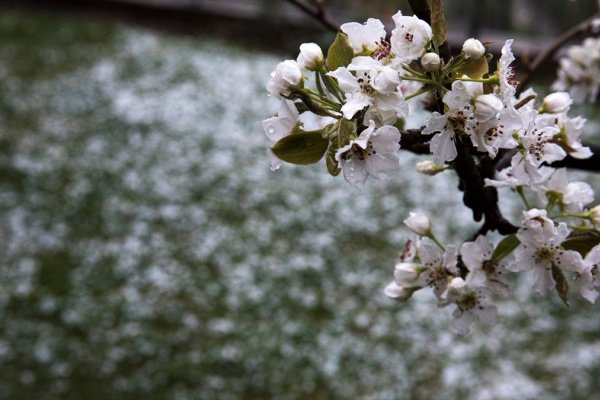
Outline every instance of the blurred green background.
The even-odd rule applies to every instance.
[[[267,97],[264,87],[270,72],[281,59],[297,56],[281,48],[276,55],[208,34],[182,36],[69,14],[7,10],[0,11],[0,324],[0,399],[445,399],[590,399],[600,392],[600,316],[597,309],[574,296],[568,309],[555,297],[532,296],[528,277],[513,283],[515,297],[499,302],[500,323],[490,330],[477,326],[465,339],[454,335],[449,328],[450,309],[438,310],[429,293],[419,293],[409,303],[397,305],[381,294],[409,232],[400,223],[415,207],[436,218],[435,230],[445,242],[460,241],[477,229],[463,205],[453,174],[424,177],[414,172],[416,157],[403,153],[402,171],[388,183],[370,180],[362,193],[326,173],[325,166],[287,167],[272,173],[260,122],[276,113],[278,102]],[[387,12],[396,2],[372,2],[371,11],[347,7],[348,13]],[[592,2],[554,2],[577,14]],[[599,188],[600,176],[577,173],[577,177]],[[506,191],[505,211],[517,219],[510,193]],[[579,110],[593,118],[596,108]],[[462,12],[448,4],[449,16]],[[505,2],[479,2],[493,8]],[[593,133],[599,126],[592,120],[588,130]]]

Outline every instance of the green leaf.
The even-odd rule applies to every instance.
[[[274,154],[283,161],[293,164],[302,165],[306,165],[316,163],[322,158],[328,147],[329,141],[322,137],[322,131],[316,131],[293,133],[279,140],[271,149]]]
[[[443,0],[432,0],[431,5],[431,24],[434,44],[438,47],[446,41],[447,29],[442,1]]]
[[[357,128],[355,122],[342,118],[340,121],[338,131],[338,144],[340,148],[348,144],[352,140],[357,137]]]
[[[463,75],[467,75],[470,79],[480,79],[489,72],[489,66],[488,61],[486,57],[482,57],[477,60],[470,59],[466,60],[465,64],[456,71],[455,75],[459,76]]]
[[[564,249],[569,250],[573,250],[579,252],[584,258],[590,250],[597,245],[600,244],[600,232],[593,230],[586,230],[584,231],[575,231],[570,234],[566,240],[561,245]]]
[[[516,234],[512,234],[506,236],[499,242],[494,251],[492,256],[492,260],[499,261],[510,254],[517,248],[520,243],[519,239],[516,236]]]
[[[356,137],[356,125],[353,121],[343,118],[337,122],[335,134],[327,152],[326,161],[327,169],[332,176],[337,176],[341,172],[337,160],[335,159],[335,155],[339,149],[349,144],[352,139]]]
[[[403,118],[398,118],[394,124],[392,125],[395,127],[400,131],[402,132],[404,130],[405,126],[405,119]]]
[[[333,176],[336,176],[340,174],[341,170],[336,159],[335,160],[335,155],[338,149],[337,146],[336,146],[332,143],[329,147],[327,152],[326,159],[326,164],[328,172]]]
[[[556,266],[552,264],[552,275],[556,283],[556,290],[560,298],[566,306],[569,306],[568,294],[569,286],[567,281],[562,271]]]
[[[326,65],[329,71],[333,71],[340,67],[344,67],[348,66],[351,62],[354,55],[354,51],[346,34],[342,32],[339,32],[336,37],[333,43],[330,47],[328,51],[327,56]]]

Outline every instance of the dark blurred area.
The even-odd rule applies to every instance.
[[[315,41],[325,43],[330,40],[331,32],[290,2],[286,0],[4,0],[0,5],[4,8],[51,12],[68,12],[80,16],[99,17],[184,34],[206,34],[236,41],[249,46],[286,52],[294,52],[299,41]],[[466,38],[475,36],[493,42],[503,42],[507,36],[518,38],[517,51],[521,53],[536,53],[543,41],[560,33],[597,11],[597,3],[593,0],[505,0],[501,1],[453,0],[445,3],[451,42],[457,46]],[[324,4],[327,16],[335,23],[340,24],[349,21],[363,21],[370,17],[379,18],[387,25],[392,25],[391,16],[400,10],[404,13],[411,13],[407,0],[381,0],[369,2],[357,0],[325,0]],[[312,0],[302,0],[310,6]]]

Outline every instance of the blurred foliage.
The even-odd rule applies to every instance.
[[[597,0],[445,0],[444,5],[447,16],[449,29],[455,31],[464,31],[467,35],[476,36],[483,31],[493,31],[516,32],[521,34],[535,37],[554,36],[592,15],[598,9]],[[378,18],[391,23],[391,16],[399,10],[406,14],[412,13],[406,0],[379,0],[375,1],[349,0],[325,0],[326,8],[342,22],[365,20],[370,17]],[[285,5],[286,0],[262,0],[264,10],[268,11],[272,16],[277,16]]]
[[[329,177],[322,165],[271,172],[259,121],[275,113],[277,103],[265,95],[264,82],[278,59],[220,42],[180,38],[54,16],[0,13],[0,190],[0,399],[337,399],[459,398],[470,399],[587,399],[600,391],[600,320],[597,309],[575,298],[569,310],[557,299],[532,297],[528,281],[516,286],[515,298],[500,302],[500,324],[489,331],[476,330],[467,338],[456,338],[449,330],[450,310],[439,310],[426,292],[406,304],[395,305],[381,294],[408,233],[400,223],[409,209],[421,208],[438,221],[451,214],[454,220],[435,224],[439,236],[451,241],[476,229],[462,203],[454,180],[444,173],[428,179],[413,172],[414,157],[404,154],[402,174],[385,184],[370,181],[363,193],[352,190],[342,179]],[[581,178],[600,188],[600,177],[582,174]]]

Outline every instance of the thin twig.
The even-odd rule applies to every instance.
[[[548,61],[556,52],[556,51],[566,43],[577,36],[586,32],[591,29],[592,23],[594,20],[600,17],[600,13],[597,13],[566,31],[552,42],[546,49],[537,56],[531,65],[528,72],[521,81],[517,89],[517,95],[524,89],[539,71],[540,67]]]
[[[324,0],[315,0],[314,6],[310,5],[304,0],[286,0],[299,8],[307,14],[315,19],[325,27],[335,33],[337,33],[340,27],[328,18],[325,12],[324,4]]]

